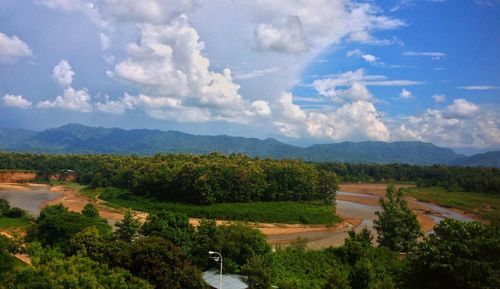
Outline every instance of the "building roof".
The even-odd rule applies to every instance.
[[[244,282],[242,276],[236,275],[223,274],[222,285],[222,289],[247,289],[248,287],[247,283]],[[210,270],[203,273],[203,278],[208,285],[213,288],[219,288],[219,277],[220,279],[219,271],[215,270]]]

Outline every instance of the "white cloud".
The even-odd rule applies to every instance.
[[[127,48],[127,58],[115,66],[114,71],[108,71],[109,75],[115,78],[127,81],[136,85],[150,97],[161,99],[167,98],[174,99],[178,102],[178,106],[186,110],[191,106],[190,114],[201,112],[203,120],[208,119],[244,122],[257,113],[256,108],[239,94],[239,86],[233,82],[232,75],[230,69],[225,69],[220,73],[210,70],[210,62],[202,53],[205,44],[200,41],[197,31],[188,23],[186,16],[180,16],[167,25],[140,24],[141,37],[139,43],[130,43]],[[155,110],[154,117],[169,118],[174,115],[166,111],[162,113]],[[174,107],[165,107],[166,110]],[[193,116],[188,119],[197,119]],[[197,110],[193,108],[201,108]]]
[[[289,53],[302,51],[309,47],[316,51],[322,50],[329,45],[339,43],[342,39],[347,38],[352,41],[365,42],[375,41],[371,33],[376,30],[394,29],[405,25],[401,20],[395,19],[380,15],[380,9],[369,3],[359,3],[349,0],[316,0],[313,4],[309,1],[297,0],[291,1],[283,0],[270,2],[262,0],[258,0],[246,5],[252,6],[263,21],[256,29],[256,41],[262,49]],[[267,40],[266,45],[261,45],[263,40]]]
[[[91,112],[93,109],[91,102],[91,97],[86,90],[76,90],[70,87],[64,89],[64,92],[62,96],[57,96],[54,101],[45,100],[38,103],[36,107],[43,108],[59,108],[67,110],[77,111],[84,112]]]
[[[308,49],[308,45],[302,30],[302,25],[298,16],[289,16],[284,23],[276,25],[261,23],[257,28],[255,34],[258,49],[270,51],[290,53],[295,53],[302,52]]]
[[[454,103],[442,110],[432,109],[427,109],[423,114],[403,118],[396,120],[392,123],[392,139],[397,140],[406,140],[411,139],[430,142],[443,146],[456,147],[491,147],[500,145],[500,128],[497,120],[500,116],[498,107],[484,106],[480,107],[477,105],[466,101],[462,99],[454,100]],[[477,113],[480,109],[481,113]]]
[[[446,96],[442,94],[436,94],[432,96],[433,100],[437,103],[440,103],[445,101],[446,100]]]
[[[262,100],[258,100],[253,102],[252,103],[252,107],[254,107],[257,114],[261,116],[270,116],[271,114],[271,110],[267,101]]]
[[[475,116],[479,111],[479,107],[473,103],[466,101],[468,100],[462,99],[455,99],[452,104],[448,106],[448,107],[443,115],[448,118],[471,118]]]
[[[374,98],[367,88],[369,86],[405,86],[421,84],[422,82],[407,80],[390,80],[381,75],[366,75],[363,69],[359,69],[355,71],[349,71],[339,74],[337,74],[327,78],[315,80],[313,83],[314,88],[322,95],[332,98],[333,101],[338,102],[362,100],[370,101]]]
[[[376,64],[378,62],[378,58],[370,54],[365,54],[361,55],[361,57],[362,58],[367,62],[371,64]]]
[[[0,63],[9,63],[13,62],[18,59],[24,57],[32,56],[32,52],[28,45],[22,40],[15,36],[10,37],[5,34],[0,32]]]
[[[102,50],[107,50],[110,46],[111,42],[109,37],[105,34],[104,33],[100,33],[99,35],[100,41],[100,45]]]
[[[283,93],[274,110],[277,114],[274,123],[281,133],[290,137],[309,136],[322,139],[341,140],[349,139],[352,140],[388,140],[390,135],[386,126],[383,122],[380,115],[373,104],[367,101],[361,100],[354,101],[353,103],[347,103],[335,110],[329,112],[309,111],[302,110],[299,106],[293,103],[293,96],[289,93]]]
[[[411,92],[404,88],[403,88],[401,92],[400,93],[400,98],[407,99],[413,98],[413,96]]]
[[[75,74],[67,60],[61,60],[53,69],[52,77],[59,85],[63,87],[70,87],[73,81],[73,77]]]
[[[500,87],[496,86],[484,85],[473,85],[469,86],[462,86],[458,87],[459,89],[466,90],[489,90],[500,89]]]
[[[25,99],[23,96],[19,95],[14,95],[8,94],[3,96],[2,100],[3,100],[4,105],[23,109],[27,109],[31,107],[32,106],[32,102]]]
[[[419,52],[411,51],[407,51],[402,54],[405,56],[415,56],[430,57],[436,60],[441,59],[446,57],[446,53],[440,52]]]

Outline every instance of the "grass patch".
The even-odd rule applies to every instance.
[[[25,231],[28,229],[31,224],[31,222],[28,218],[24,217],[18,218],[11,218],[3,216],[0,216],[0,229],[10,230],[15,229],[21,229]]]
[[[228,220],[256,222],[284,223],[321,224],[332,225],[339,222],[341,219],[333,214],[333,209],[331,205],[327,205],[320,202],[263,202],[241,203],[226,203],[206,205],[195,205],[166,202],[155,200],[133,195],[118,189],[110,188],[101,190],[100,198],[106,201],[113,206],[124,207],[142,211],[148,211],[167,210],[178,213],[182,213],[194,218],[204,218]]]
[[[404,191],[409,195],[423,202],[432,202],[442,206],[456,208],[475,215],[486,220],[489,220],[493,226],[500,227],[500,196],[498,195],[481,194],[468,192],[454,191],[449,192],[440,187],[430,187],[426,188],[408,188]]]

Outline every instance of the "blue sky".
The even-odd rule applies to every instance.
[[[169,0],[5,0],[0,3],[0,127],[15,127],[39,130],[72,122],[105,127],[173,129],[199,134],[225,134],[261,138],[272,137],[299,145],[345,141],[377,140],[382,141],[417,140],[454,148],[460,151],[481,151],[500,148],[500,0],[409,0],[395,1],[315,0],[270,1],[192,0],[177,1]]]

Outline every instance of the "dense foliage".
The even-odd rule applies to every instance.
[[[416,251],[409,256],[406,284],[406,288],[451,289],[459,289],[500,288],[500,234],[497,229],[485,226],[477,222],[462,223],[454,220],[445,220],[434,228],[435,234],[431,235],[425,242],[420,243]]]
[[[70,214],[64,206],[47,206],[43,211],[43,218],[38,218],[31,232],[41,243],[31,242],[22,247],[9,239],[0,237],[0,272],[1,288],[73,288],[106,289],[131,288],[207,289],[200,272],[212,268],[218,268],[219,262],[209,257],[208,251],[219,251],[224,257],[224,272],[247,275],[251,289],[289,288],[302,289],[382,289],[409,288],[413,289],[456,288],[500,288],[500,274],[500,236],[498,230],[476,222],[464,223],[448,220],[435,227],[433,235],[425,238],[404,257],[384,246],[373,247],[373,237],[369,230],[351,231],[343,246],[321,250],[307,250],[305,240],[299,240],[291,245],[272,252],[260,230],[242,224],[216,225],[215,220],[203,220],[196,229],[190,224],[185,216],[164,211],[151,215],[146,222],[138,228],[139,224],[130,211],[114,233],[98,228],[105,225],[93,208],[89,206],[76,218],[72,214],[71,221],[62,227],[61,220],[66,220]],[[16,264],[10,254],[24,248],[31,257],[32,266]],[[47,239],[52,232],[53,240]]]
[[[38,171],[41,178],[52,173],[70,170],[77,172],[79,182],[101,187],[112,186],[129,190],[135,194],[165,200],[199,204],[206,204],[228,202],[323,200],[330,203],[334,200],[337,187],[336,176],[332,173],[318,170],[316,166],[299,161],[287,160],[255,159],[242,155],[223,155],[215,153],[201,156],[189,155],[164,155],[160,154],[150,157],[98,155],[57,155],[0,153],[0,169],[24,169]]]
[[[500,194],[500,168],[481,168],[461,167],[445,166],[441,165],[425,166],[398,164],[360,164],[338,163],[321,163],[318,167],[333,172],[344,181],[351,182],[384,182],[388,181],[405,182],[413,182],[422,187],[435,186],[441,186],[449,190],[461,190],[470,192],[496,194]]]
[[[402,190],[396,191],[395,186],[391,184],[387,188],[385,196],[386,197],[380,198],[380,203],[383,210],[375,212],[377,218],[374,222],[374,226],[378,234],[378,242],[381,246],[385,246],[395,251],[404,252],[408,252],[416,245],[418,237],[422,236],[421,230],[415,213],[409,208],[407,203],[403,196]]]

